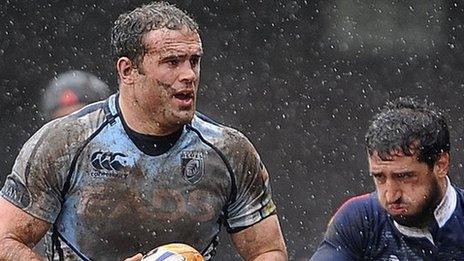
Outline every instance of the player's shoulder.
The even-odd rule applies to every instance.
[[[86,139],[105,119],[104,112],[104,102],[96,102],[98,103],[91,104],[69,115],[55,119],[45,124],[29,139],[28,143],[33,143],[35,147],[40,146],[58,147],[63,146],[68,147],[72,144]]]
[[[462,209],[464,212],[464,189],[460,187],[453,185],[453,187],[456,193],[457,204],[461,206],[460,209]]]
[[[453,188],[454,188],[457,194],[457,196],[464,200],[464,189],[460,187],[458,187],[453,184]]]
[[[238,130],[234,128],[220,123],[201,113],[197,112],[192,122],[192,126],[200,132],[206,139],[211,141],[214,143],[224,144],[228,146],[236,145],[238,146],[251,145],[251,144],[247,137],[243,133]]]
[[[371,218],[377,217],[377,218],[382,216],[384,212],[377,199],[376,192],[365,194],[353,197],[344,202],[339,208],[336,212],[334,216],[343,219],[358,219],[365,220]]]
[[[17,169],[27,165],[44,166],[44,164],[50,165],[61,162],[66,162],[90,135],[104,118],[104,116],[96,116],[100,114],[99,109],[102,105],[93,105],[94,107],[87,107],[74,114],[53,120],[45,124],[36,132],[28,140],[23,146],[15,162]]]
[[[357,242],[364,242],[364,240],[368,240],[369,235],[378,234],[383,229],[385,224],[388,224],[387,220],[387,216],[378,202],[375,192],[366,194],[351,198],[341,205],[341,206],[331,218],[328,225],[327,236],[337,238],[348,238]]]
[[[43,126],[44,132],[50,133],[54,136],[60,136],[64,135],[70,137],[74,136],[73,134],[85,133],[90,132],[94,129],[99,127],[99,126],[105,119],[105,109],[104,109],[106,105],[105,101],[101,101],[94,103],[90,104],[75,112],[66,116],[53,120],[49,122]]]
[[[69,122],[73,124],[88,124],[97,123],[97,124],[105,119],[105,114],[108,109],[108,100],[103,100],[101,101],[95,102],[87,105],[80,109],[66,116],[59,118],[63,122]]]

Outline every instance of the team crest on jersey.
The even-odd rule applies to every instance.
[[[201,180],[202,177],[204,173],[204,161],[203,154],[202,152],[194,151],[182,151],[181,156],[182,168],[182,174],[184,179],[189,182],[193,184],[194,184]]]

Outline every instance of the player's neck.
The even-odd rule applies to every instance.
[[[159,120],[155,119],[146,113],[138,104],[133,102],[125,97],[122,91],[119,96],[119,105],[121,112],[123,119],[124,117],[125,122],[130,129],[138,133],[155,136],[166,136],[175,132],[183,126],[167,126],[162,124]]]

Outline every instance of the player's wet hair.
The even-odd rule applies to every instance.
[[[440,155],[445,152],[449,153],[450,145],[449,130],[443,112],[432,103],[427,101],[409,97],[402,97],[387,103],[381,111],[373,117],[365,137],[365,142],[369,155],[372,156],[374,152],[378,152],[378,154],[382,160],[387,160],[393,155],[399,152],[403,153],[408,156],[416,155],[419,162],[425,162],[429,167],[433,167]]]
[[[162,2],[158,2],[139,7],[129,12],[120,15],[114,23],[111,35],[111,43],[114,51],[117,57],[127,57],[133,61],[137,67],[143,59],[146,49],[143,43],[143,37],[148,31],[164,28],[175,30],[179,30],[184,26],[193,31],[198,31],[198,25],[187,13],[168,3]]]

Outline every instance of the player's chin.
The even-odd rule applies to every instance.
[[[180,125],[190,124],[193,119],[195,112],[195,110],[180,110],[175,113],[174,112],[173,118],[174,118],[176,123]]]
[[[415,215],[397,214],[399,215],[391,215],[394,220],[399,224],[405,226],[412,227],[416,227],[419,225],[418,222],[419,220],[417,216]]]

